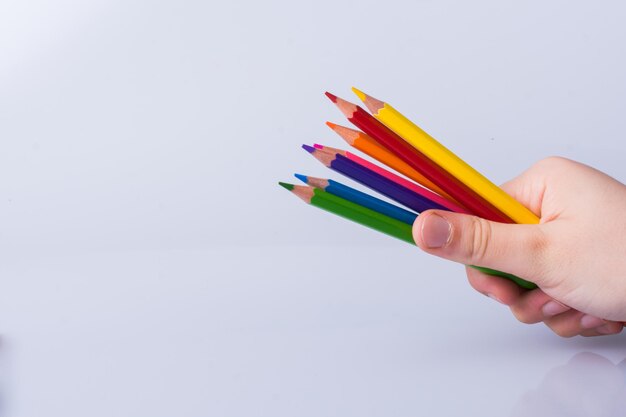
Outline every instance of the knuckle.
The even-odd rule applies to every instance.
[[[556,155],[552,155],[547,157],[543,158],[543,161],[547,164],[552,164],[550,165],[568,163],[570,160],[564,157],[563,157]]]
[[[490,222],[478,217],[473,216],[471,219],[471,228],[472,232],[467,242],[468,250],[468,257],[471,263],[474,264],[480,265],[490,251],[490,243],[492,235],[492,228]]]
[[[544,158],[535,163],[536,167],[553,169],[556,168],[562,168],[570,166],[572,164],[571,160],[564,157],[558,156],[551,156]]]

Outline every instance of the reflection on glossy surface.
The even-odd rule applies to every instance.
[[[605,357],[594,353],[584,352],[576,355],[566,364],[550,370],[540,383],[539,387],[524,394],[512,413],[512,417],[524,417],[528,416],[539,417],[544,416],[557,417],[561,416],[574,417],[578,416],[619,417],[626,415],[626,359],[616,365]]]

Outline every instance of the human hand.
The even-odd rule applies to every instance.
[[[419,215],[413,226],[413,236],[418,246],[428,253],[468,265],[477,265],[507,272],[538,284],[539,289],[528,291],[505,279],[487,275],[467,267],[468,282],[478,291],[510,307],[517,319],[525,323],[543,322],[557,334],[564,337],[608,335],[621,332],[626,316],[626,203],[626,186],[605,174],[585,165],[564,158],[552,157],[538,162],[520,176],[501,186],[504,190],[540,217],[540,225],[502,224],[467,215],[438,210],[429,210]]]

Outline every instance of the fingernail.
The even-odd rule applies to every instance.
[[[570,307],[564,305],[556,301],[553,300],[548,302],[542,307],[542,313],[547,317],[555,316],[556,315],[564,312],[570,310]]]
[[[502,304],[504,304],[499,298],[494,295],[490,293],[485,294],[490,298]]]
[[[588,329],[596,328],[605,324],[606,323],[604,320],[594,316],[588,315],[584,315],[581,319],[580,323],[583,328]]]
[[[601,334],[612,334],[617,332],[615,330],[611,328],[611,325],[607,323],[607,324],[601,326],[596,328],[595,331],[596,331]]]
[[[446,219],[436,214],[431,214],[423,221],[421,233],[423,241],[428,248],[440,248],[446,245],[449,241],[451,234],[451,225]]]

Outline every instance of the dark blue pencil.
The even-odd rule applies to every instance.
[[[410,209],[419,213],[429,209],[449,210],[449,209],[424,197],[401,185],[349,159],[337,152],[330,151],[323,149],[318,149],[304,144],[303,148],[326,166],[384,195]]]
[[[345,199],[408,224],[412,225],[418,215],[409,211],[350,187],[333,180],[313,177],[299,174],[294,175],[306,184],[323,190],[329,193]]]

